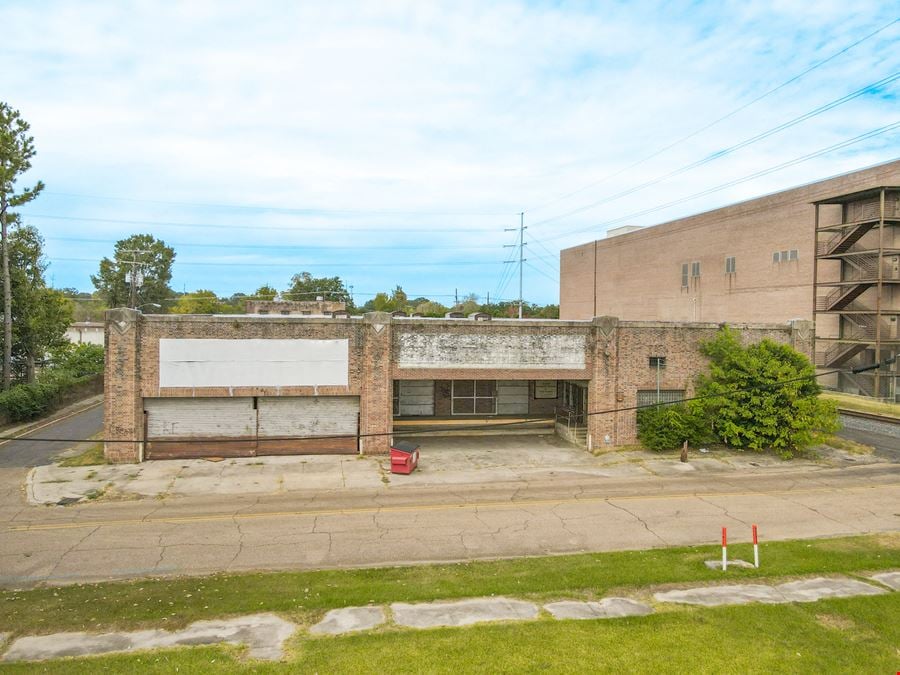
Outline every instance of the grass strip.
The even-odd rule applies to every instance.
[[[301,634],[289,641],[287,658],[280,663],[246,662],[234,647],[193,647],[141,653],[52,661],[51,672],[74,675],[107,672],[171,673],[178,672],[335,673],[580,673],[584,672],[647,673],[673,672],[708,673],[800,673],[895,672],[898,658],[900,593],[883,596],[837,599],[805,604],[735,606],[710,609],[694,608],[637,618],[578,621],[541,620],[534,622],[497,624],[418,631],[395,629],[338,637],[311,637]],[[12,664],[6,667],[10,673],[48,672],[46,664]]]
[[[900,418],[900,404],[896,403],[880,401],[876,399],[839,392],[827,391],[820,393],[821,398],[832,401],[839,407],[857,411],[890,416]]]
[[[731,568],[727,574],[704,567],[703,561],[720,557],[720,549],[714,546],[673,548],[387,568],[242,574],[79,585],[0,592],[0,631],[19,635],[67,631],[178,627],[197,620],[268,611],[279,612],[294,620],[307,621],[328,609],[346,606],[498,595],[505,595],[542,600],[561,598],[591,598],[667,584],[731,581],[823,574],[900,569],[900,533],[883,535],[762,543],[760,570]],[[730,555],[752,561],[752,549],[747,543],[729,546]]]

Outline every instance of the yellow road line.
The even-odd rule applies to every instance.
[[[1,446],[19,439],[24,438],[39,430],[58,423],[97,407],[103,404],[103,401],[100,401],[58,418],[49,421],[28,430],[11,439],[8,439],[0,442],[0,446]]]
[[[367,507],[325,510],[287,511],[275,511],[252,513],[225,514],[116,520],[24,525],[6,528],[8,532],[62,530],[84,528],[137,525],[197,523],[270,518],[330,516],[344,515],[447,511],[484,508],[489,509],[522,508],[534,506],[578,504],[644,500],[665,500],[726,497],[791,495],[841,491],[852,492],[890,488],[900,488],[900,483],[840,488],[817,488],[786,490],[675,494],[659,495],[638,495],[614,497],[543,499],[514,501],[397,506],[393,507]]]

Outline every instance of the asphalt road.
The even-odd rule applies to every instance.
[[[10,466],[0,469],[0,586],[14,587],[234,571],[372,566],[717,543],[722,525],[735,543],[749,541],[751,524],[758,524],[763,542],[785,539],[900,531],[900,464],[892,462],[815,470],[785,468],[769,472],[692,473],[667,476],[617,478],[575,475],[540,480],[454,485],[442,490],[412,486],[240,495],[203,494],[192,497],[85,503],[64,507],[28,506],[21,487],[28,466],[47,460],[66,444],[46,443],[38,447],[19,441],[0,448]],[[35,432],[43,437],[85,437],[99,427],[99,408]]]
[[[70,448],[73,444],[65,441],[55,442],[32,442],[24,440],[0,442],[0,468],[27,468],[50,463],[53,457]],[[86,439],[102,431],[103,421],[103,405],[99,403],[94,407],[50,425],[35,430],[23,437],[71,439]]]
[[[843,438],[874,447],[876,455],[895,462],[900,462],[900,438],[895,437],[871,431],[859,430],[844,428],[837,435]]]

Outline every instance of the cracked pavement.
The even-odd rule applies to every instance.
[[[22,465],[0,468],[0,585],[18,588],[119,579],[243,571],[356,567],[718,543],[721,525],[728,526],[731,543],[749,542],[751,522],[759,526],[763,547],[766,541],[900,531],[900,464],[886,462],[835,467],[780,463],[771,469],[735,465],[726,471],[707,470],[711,464],[704,456],[696,463],[707,468],[685,471],[646,470],[614,472],[587,461],[575,466],[495,475],[493,480],[455,480],[440,486],[427,471],[411,481],[329,489],[301,484],[263,494],[213,493],[124,501],[96,501],[64,507],[28,505],[22,487],[26,471]],[[610,466],[614,457],[596,458]],[[478,478],[478,468],[465,469]]]

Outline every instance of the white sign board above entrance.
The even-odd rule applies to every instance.
[[[566,334],[499,334],[493,335],[482,332],[475,334],[446,333],[430,334],[409,333],[396,335],[395,340],[399,347],[399,364],[401,368],[517,369],[578,370],[585,368],[586,336]]]
[[[349,371],[349,344],[347,339],[322,340],[304,339],[159,339],[159,387],[212,387],[347,386]]]

